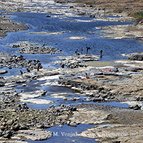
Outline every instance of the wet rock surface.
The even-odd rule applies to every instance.
[[[4,74],[8,72],[7,70],[0,70],[0,74]]]
[[[134,53],[128,56],[129,61],[130,60],[132,60],[143,61],[143,53]]]
[[[0,53],[1,57],[0,58],[0,67],[4,67],[13,68],[22,67],[26,68],[28,72],[31,70],[36,69],[38,70],[42,68],[42,66],[39,60],[27,60],[21,55],[19,56],[6,54],[4,53]]]
[[[18,51],[22,54],[53,54],[58,53],[58,50],[55,48],[49,47],[45,45],[40,45],[35,43],[31,43],[24,41],[26,42],[17,43],[13,44],[12,47],[13,48],[19,48],[20,50]]]
[[[28,130],[32,128],[46,128],[52,126],[56,124],[62,124],[66,123],[69,117],[72,113],[72,108],[65,107],[51,108],[47,109],[49,110],[35,110],[29,109],[25,103],[24,104],[20,104],[12,105],[11,107],[12,102],[10,100],[10,103],[1,103],[6,106],[5,107],[4,110],[1,106],[0,121],[1,137],[4,138],[10,138],[16,134],[20,134],[19,136],[26,136],[21,134],[28,134],[27,132],[31,133]],[[31,139],[33,138],[33,140],[41,140],[39,137],[39,136],[36,137],[31,137]],[[50,136],[49,135],[45,137],[43,133],[41,133],[44,137],[41,136],[41,138],[46,139]],[[30,137],[27,137],[28,140]]]
[[[98,61],[99,59],[99,57],[95,55],[90,55],[86,54],[88,55],[80,54],[76,53],[78,54],[73,55],[75,56],[60,57],[58,58],[61,59],[57,62],[56,63],[61,65],[61,68],[71,68],[72,69],[82,67],[87,67],[86,64],[86,62],[93,61]]]

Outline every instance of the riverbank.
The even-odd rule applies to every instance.
[[[86,6],[80,7],[74,10],[73,5],[58,5],[54,3],[46,3],[32,3],[28,4],[24,3],[25,7],[20,7],[21,2],[17,4],[16,7],[6,8],[13,11],[21,11],[24,13],[18,13],[14,15],[16,20],[21,21],[30,25],[30,31],[13,33],[9,35],[1,41],[2,47],[6,52],[0,54],[0,85],[1,89],[0,94],[0,142],[32,142],[36,141],[43,142],[40,140],[47,142],[55,136],[63,134],[62,132],[57,133],[57,128],[51,132],[51,127],[60,126],[67,126],[79,131],[79,126],[92,124],[93,126],[85,129],[79,133],[74,132],[67,134],[65,131],[65,136],[71,136],[68,141],[80,142],[86,139],[75,141],[72,135],[86,137],[101,142],[122,142],[120,143],[142,141],[143,116],[142,111],[143,107],[142,102],[143,98],[142,96],[143,90],[142,86],[143,72],[143,53],[130,54],[126,55],[126,49],[127,53],[139,49],[142,50],[142,45],[135,40],[130,44],[137,43],[132,51],[128,40],[124,39],[118,40],[117,44],[114,35],[113,40],[104,39],[105,37],[98,37],[96,32],[102,27],[106,25],[119,25],[118,21],[128,21],[129,19],[125,16],[110,18],[104,17],[104,11],[102,10],[101,15],[88,15],[90,18],[85,17],[86,13],[83,13]],[[88,5],[86,11],[90,11],[95,12]],[[108,62],[104,60],[105,56],[111,58]],[[124,61],[120,54],[127,56]],[[122,60],[115,60],[118,55]],[[15,69],[16,72],[11,74],[10,71]],[[30,11],[28,14],[22,11]],[[111,56],[115,56],[113,61]],[[97,16],[99,20],[95,21]],[[65,127],[66,132],[69,129]],[[64,139],[59,142],[66,141]],[[121,47],[116,47],[121,44]],[[34,4],[37,4],[35,8]],[[32,12],[38,12],[33,14]],[[46,14],[40,14],[46,12]],[[92,47],[92,41],[94,46]]]
[[[105,37],[110,38],[118,39],[131,38],[136,38],[140,40],[142,40],[143,29],[143,25],[141,21],[142,21],[143,17],[141,13],[142,13],[143,5],[141,1],[140,0],[131,2],[128,0],[124,1],[124,0],[119,3],[117,0],[111,2],[111,1],[100,0],[96,1],[90,0],[86,1],[80,0],[67,1],[69,0],[56,0],[56,2],[61,3],[69,3],[73,6],[69,7],[78,14],[81,15],[87,15],[91,17],[95,17],[98,18],[98,17],[105,20],[110,21],[113,19],[115,20],[116,19],[119,21],[134,21],[133,23],[127,26],[121,26],[101,27],[101,28],[103,31]]]
[[[89,0],[85,1],[81,0],[76,0],[73,2],[84,4],[90,5],[92,7],[97,7],[101,9],[106,11],[106,12],[110,11],[108,12],[123,13],[127,13],[129,15],[133,15],[138,12],[142,11],[143,5],[142,1],[140,0],[133,1],[127,0],[121,0],[120,2],[117,0],[112,1],[108,0]]]
[[[121,3],[123,4],[120,5],[116,4],[119,2],[115,1],[111,3],[107,1],[90,1],[85,2],[76,0],[78,1],[57,0],[55,4],[54,1],[51,1],[33,2],[28,1],[28,3],[24,1],[20,2],[13,1],[11,2],[1,2],[1,9],[9,11],[18,12],[27,12],[29,11],[34,12],[58,14],[62,14],[69,17],[70,16],[80,15],[81,16],[87,16],[101,20],[108,21],[129,21],[133,22],[127,26],[118,26],[110,27],[106,26],[101,28],[103,31],[104,36],[108,38],[120,39],[129,38],[136,38],[142,40],[143,26],[142,26],[140,14],[135,14],[138,13],[142,10],[142,4],[140,1],[136,2],[132,2],[132,5],[128,0]],[[58,5],[58,9],[56,8],[55,10],[54,5]]]

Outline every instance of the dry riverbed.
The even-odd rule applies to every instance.
[[[55,70],[41,69],[32,69],[28,72],[21,73],[21,75],[8,77],[6,78],[1,78],[1,105],[0,107],[1,113],[0,117],[1,141],[7,140],[8,138],[8,142],[11,139],[16,141],[19,139],[25,139],[38,140],[50,138],[53,135],[48,131],[44,131],[45,128],[53,126],[57,124],[67,124],[71,126],[75,126],[78,124],[92,124],[96,125],[95,127],[82,132],[80,135],[85,137],[94,138],[102,142],[115,142],[113,141],[123,142],[127,141],[130,142],[134,141],[134,135],[136,140],[140,140],[142,137],[142,106],[141,102],[143,98],[142,97],[142,86],[143,68],[143,62],[139,60],[142,54],[131,54],[127,57],[134,60],[119,61],[115,61],[114,66],[90,66],[86,63],[91,62],[98,62],[99,58],[98,56],[88,55],[77,55],[66,57],[60,57],[58,64],[65,65],[60,68]],[[39,100],[38,97],[44,96],[47,92],[39,90],[31,92],[24,92],[16,93],[15,88],[19,85],[24,86],[33,80],[47,79],[51,77],[56,75],[60,78],[56,80],[63,86],[66,86],[78,92],[82,95],[86,95],[88,101],[97,102],[120,101],[129,104],[131,109],[127,109],[99,106],[93,104],[87,105],[83,104],[73,107],[63,105],[56,107],[51,107],[47,109],[42,110],[34,109],[29,108],[26,103],[31,102],[35,104],[45,104],[44,100]],[[13,66],[16,60],[12,60],[9,64]],[[6,62],[9,56],[3,56]],[[51,104],[47,99],[46,104]],[[0,73],[3,74],[4,71]]]
[[[143,67],[143,63],[142,61],[130,60],[124,60],[122,61],[116,61],[114,62],[114,66],[109,66],[97,67],[93,67],[87,65],[86,62],[82,63],[82,71],[80,66],[78,69],[78,63],[75,62],[74,69],[73,71],[73,67],[69,67],[72,69],[64,75],[60,77],[59,83],[63,85],[71,88],[74,89],[79,92],[87,95],[91,97],[91,99],[97,101],[116,100],[123,101],[130,100],[130,101],[134,100],[138,100],[142,98],[142,87]],[[131,54],[129,58],[132,59],[132,56],[139,55],[137,54]],[[68,61],[67,65],[71,65],[69,60]],[[74,62],[72,61],[71,61],[72,64]],[[76,59],[73,60],[77,61]],[[65,66],[66,68],[66,63]]]
[[[123,143],[128,142],[126,143],[136,142],[141,143],[142,141],[143,136],[142,133],[143,125],[142,118],[143,120],[143,115],[142,111],[135,111],[127,109],[108,108],[106,107],[98,107],[94,105],[83,105],[79,106],[71,119],[72,120],[74,119],[75,122],[83,122],[95,124],[95,127],[87,130],[81,133],[80,135],[84,137],[95,138],[96,138],[97,141],[102,142],[109,143],[118,142]],[[83,120],[83,119],[87,119],[88,120]]]
[[[60,57],[56,63],[61,67],[55,70],[43,69],[40,61],[36,60],[27,60],[22,56],[18,56],[1,53],[0,60],[0,67],[17,68],[25,68],[25,71],[20,71],[20,75],[5,77],[1,76],[8,72],[7,70],[0,70],[0,85],[1,89],[0,94],[0,142],[26,142],[26,140],[45,140],[52,137],[52,133],[46,129],[55,125],[60,125],[67,124],[71,126],[76,126],[79,124],[92,124],[96,126],[83,132],[79,136],[94,138],[100,142],[120,143],[142,142],[143,136],[143,113],[142,111],[143,107],[142,103],[143,97],[143,89],[142,85],[143,81],[143,63],[142,61],[143,57],[142,53],[128,55],[129,60],[116,61],[110,64],[110,66],[104,65],[100,65],[99,57],[94,55],[75,55],[67,57]],[[62,105],[55,107],[52,106],[46,109],[33,109],[29,108],[27,103],[42,104],[50,104],[54,101],[49,100],[39,99],[39,97],[43,97],[46,95],[46,91],[38,89],[32,92],[22,92],[24,91],[17,92],[16,88],[19,86],[25,87],[31,82],[35,80],[39,83],[42,78],[46,82],[45,85],[51,84],[46,80],[54,77],[51,76],[57,76],[56,80],[56,84],[66,87],[73,90],[81,95],[86,96],[87,103],[92,101],[92,104],[84,104],[72,106],[68,106]],[[100,9],[97,7],[79,4],[70,4],[69,5],[68,15],[66,9],[55,10],[51,9],[47,10],[47,6],[40,8],[42,7],[32,8],[32,11],[36,11],[56,13],[56,14],[61,13],[69,16],[72,13],[80,15],[87,15],[91,17],[97,17],[106,20],[112,21],[113,19],[104,18],[104,8]],[[128,33],[126,27],[106,27],[102,30],[108,33],[110,29],[112,39],[118,37],[127,38],[131,35],[140,38],[142,35],[142,25],[139,25],[132,28],[128,27]],[[31,54],[40,53],[38,54],[56,53],[57,49],[25,42],[23,43],[19,42],[12,45],[13,48],[19,48],[21,53]],[[13,22],[4,17],[1,17],[0,34],[1,37],[5,36],[7,32],[12,32],[26,29],[27,27]],[[102,106],[98,106],[93,103],[112,102],[113,101],[127,103],[130,107],[127,109]],[[27,3],[19,3],[14,7],[8,7],[14,3],[3,2],[0,7],[5,6],[4,9],[15,11],[28,11],[31,7],[26,7],[22,8],[21,4],[27,6]],[[126,21],[129,17],[126,15],[118,14],[123,16],[117,20],[122,21]],[[58,96],[63,97],[63,94],[52,95],[58,97]],[[72,37],[73,39],[78,37]]]
[[[35,140],[44,140],[52,136],[52,133],[51,133],[42,129],[46,128],[59,124],[64,124],[68,122],[69,117],[73,114],[71,113],[77,109],[72,107],[67,107],[63,105],[62,105],[58,107],[51,107],[47,109],[43,110],[31,109],[28,107],[26,103],[21,103],[26,101],[23,99],[22,93],[20,94],[16,92],[15,87],[21,84],[28,84],[31,80],[45,76],[50,76],[54,74],[58,74],[58,72],[54,71],[52,72],[48,71],[44,70],[46,71],[41,71],[36,73],[36,71],[33,73],[25,73],[21,75],[17,76],[13,76],[5,78],[1,78],[1,93],[0,91],[1,96],[0,103],[1,103],[0,110],[0,142],[14,140],[15,142],[20,139],[20,140],[24,139],[24,140],[28,139]],[[25,94],[24,98],[30,99],[31,96],[32,98],[32,94],[29,95],[25,93]],[[45,92],[39,92],[39,96],[44,96]],[[36,91],[33,95],[38,94]]]
[[[116,67],[107,66],[103,67],[94,67],[88,66],[86,62],[92,60],[93,60],[93,56],[88,55],[82,55],[83,65],[86,64],[86,66],[81,67],[75,65],[75,67],[66,66],[66,59],[70,62],[74,62],[69,60],[72,57],[65,57],[65,62],[64,60],[65,67],[54,70],[42,69],[39,71],[36,69],[26,72],[21,75],[4,78],[1,78],[1,102],[0,111],[1,109],[0,122],[1,136],[0,140],[2,141],[6,140],[10,141],[10,139],[17,141],[19,139],[25,139],[38,140],[50,138],[53,135],[48,131],[42,129],[53,126],[57,124],[67,124],[71,126],[75,126],[78,124],[94,124],[95,127],[82,132],[80,135],[85,137],[94,138],[102,142],[112,142],[117,141],[123,142],[126,140],[129,142],[134,141],[134,135],[136,140],[140,140],[142,137],[142,106],[143,105],[139,104],[142,99],[142,88],[140,82],[142,82],[142,72],[143,62],[126,60],[128,61],[116,61]],[[14,88],[19,85],[23,85],[24,86],[34,79],[37,80],[49,78],[54,75],[60,76],[59,83],[85,95],[87,95],[87,100],[95,102],[120,101],[125,102],[130,104],[131,109],[113,108],[114,107],[99,106],[92,104],[82,104],[74,107],[70,107],[63,105],[56,107],[51,107],[47,109],[41,110],[35,109],[31,109],[27,106],[26,102],[32,102],[38,104],[42,101],[40,99],[38,103],[38,97],[43,97],[46,93],[45,91],[41,91],[25,92],[17,93]],[[76,60],[80,58],[75,55],[72,60]],[[98,57],[94,57],[97,63]],[[36,100],[34,102],[30,99]],[[24,102],[26,103],[21,103],[20,101]],[[134,101],[134,104],[131,103]]]
[[[85,137],[94,138],[100,142],[110,142],[108,143],[119,142],[123,143],[126,142],[142,142],[142,137],[143,139],[142,132],[143,124],[142,120],[143,116],[142,107],[142,93],[143,89],[142,88],[143,66],[143,62],[138,60],[139,55],[141,58],[142,54],[137,53],[128,55],[128,58],[133,60],[115,61],[114,66],[110,66],[96,67],[96,65],[89,68],[89,66],[83,68],[79,67],[73,70],[69,71],[65,68],[68,72],[66,74],[60,77],[59,83],[72,89],[84,95],[86,94],[89,98],[88,101],[99,102],[118,101],[129,104],[130,109],[126,109],[109,107],[93,105],[93,104],[80,105],[76,107],[77,109],[69,120],[70,123],[74,125],[82,123],[83,124],[93,124],[96,126],[83,132],[79,135]]]

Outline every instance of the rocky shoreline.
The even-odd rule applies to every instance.
[[[110,66],[90,66],[87,62],[97,62],[100,60],[99,56],[93,55],[83,55],[79,53],[75,55],[64,57],[59,57],[59,60],[55,62],[60,68],[49,70],[51,69],[44,69],[40,61],[38,60],[29,60],[22,56],[12,55],[1,53],[0,56],[0,67],[2,68],[6,67],[10,69],[15,68],[25,68],[25,71],[19,70],[20,74],[15,76],[5,77],[1,76],[8,72],[8,70],[0,70],[0,85],[1,89],[0,94],[0,142],[27,142],[27,140],[39,141],[48,139],[48,138],[52,137],[52,132],[44,130],[53,126],[66,124],[75,127],[79,124],[92,124],[96,126],[83,132],[79,136],[94,138],[99,142],[120,143],[141,142],[143,137],[143,115],[142,108],[143,110],[142,99],[143,89],[142,84],[143,80],[143,54],[139,53],[128,55],[128,60],[114,61],[114,65]],[[28,106],[28,103],[35,103],[50,104],[51,102],[38,98],[46,96],[47,91],[38,89],[36,89],[31,92],[17,91],[17,86],[25,87],[33,81],[40,82],[41,77],[43,82],[48,82],[47,79],[53,80],[53,75],[58,77],[55,82],[60,86],[66,87],[83,96],[86,96],[86,104],[83,104],[71,106],[62,105],[58,106],[51,106],[46,109],[33,109]],[[15,48],[19,48],[21,54],[53,54],[59,52],[56,48],[49,47],[45,45],[38,45],[31,43],[23,43],[15,43],[10,47]],[[5,36],[7,32],[14,32],[14,31],[27,29],[26,26],[14,23],[3,17],[1,20],[2,26],[0,35]],[[81,5],[73,12],[82,16],[83,15],[87,14],[94,18],[98,12],[86,5]],[[125,109],[121,108],[96,105],[93,103],[111,102],[113,101],[129,104],[129,108]],[[58,10],[54,13],[65,13],[65,11]],[[118,20],[128,20],[126,16]],[[70,5],[71,13],[75,7]],[[104,13],[102,8],[101,13],[101,17]],[[18,6],[16,10],[22,11]],[[77,98],[72,99],[76,103]],[[92,102],[92,104],[88,104],[88,102]],[[86,11],[83,10],[87,7]],[[60,97],[60,94],[56,95]],[[90,8],[91,10],[87,13]],[[32,86],[28,88],[33,88]]]
[[[103,20],[110,21],[114,20],[121,21],[131,21],[132,23],[133,24],[123,25],[109,26],[101,27],[101,31],[103,32],[103,36],[109,38],[115,39],[134,38],[141,40],[143,39],[142,34],[143,36],[143,25],[140,18],[140,20],[134,18],[134,14],[138,12],[142,11],[143,7],[142,3],[140,1],[136,2],[132,1],[132,6],[134,6],[134,8],[131,7],[130,1],[127,0],[126,2],[123,0],[122,4],[119,4],[118,1],[111,2],[103,0],[96,1],[92,0],[85,1],[79,0],[74,0],[70,1],[66,0],[54,0],[58,3],[67,3],[72,5],[70,7],[76,14],[81,15],[86,15],[98,19],[98,18]]]

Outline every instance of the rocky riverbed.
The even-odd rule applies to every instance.
[[[125,61],[117,61],[115,62],[115,66],[95,67],[88,67],[81,71],[79,70],[69,72],[63,76],[60,77],[59,83],[65,86],[69,87],[78,91],[81,93],[88,95],[94,100],[100,101],[105,100],[118,100],[125,101],[130,99],[131,100],[136,100],[142,96],[142,87],[140,83],[142,82],[142,75],[143,65],[142,61],[133,61],[127,60]]]
[[[78,41],[81,45],[83,41],[91,45],[92,41],[90,41],[99,31],[94,35],[95,29],[100,30],[105,32],[104,39],[108,33],[110,28],[113,35],[113,41],[118,37],[125,38],[132,38],[131,33],[126,31],[126,27],[131,28],[128,24],[124,26],[112,26],[107,27],[102,25],[101,21],[108,22],[127,21],[133,19],[123,14],[114,15],[113,11],[105,13],[105,9],[100,9],[88,4],[80,4],[68,2],[67,4],[58,4],[53,1],[43,1],[41,2],[31,2],[27,3],[22,1],[18,3],[14,1],[10,2],[1,2],[0,8],[9,11],[23,12],[30,11],[30,12],[47,13],[37,17],[42,19],[34,24],[36,15],[29,13],[22,13],[21,20],[29,24],[29,31],[23,33],[21,30],[27,29],[27,26],[8,20],[8,13],[4,12],[0,20],[2,24],[0,25],[2,38],[8,32],[14,32],[19,31],[19,34],[8,34],[1,42],[2,46],[1,48],[8,52],[0,52],[0,130],[0,142],[31,142],[44,140],[47,142],[55,136],[56,132],[50,131],[51,127],[67,125],[78,130],[78,125],[90,124],[94,125],[89,129],[87,129],[75,135],[82,137],[83,141],[88,138],[93,139],[92,141],[115,143],[116,142],[142,142],[143,115],[142,111],[143,107],[142,103],[143,97],[142,98],[143,56],[142,52],[138,53],[123,54],[122,59],[107,62],[103,60],[105,55],[110,53],[113,49],[108,46],[108,42],[112,45],[116,46],[114,42],[101,41],[101,37],[98,37],[95,49],[105,44],[106,49],[109,48],[109,52],[105,53],[102,49],[96,54],[91,50],[95,48],[86,44],[85,48],[79,48]],[[90,28],[90,21],[95,25],[97,21],[103,26],[92,27],[88,32],[86,27],[76,33],[76,30],[84,24],[87,23]],[[19,74],[16,73],[6,76],[15,67]],[[138,28],[138,33],[134,32],[135,34],[133,38],[138,34],[138,38],[142,36],[142,32]],[[59,18],[60,28],[56,29],[57,24],[54,18]],[[65,1],[56,1],[60,3],[65,3]],[[31,17],[24,21],[24,17]],[[66,26],[62,23],[70,22]],[[110,17],[111,12],[114,17]],[[69,138],[70,143],[73,138]],[[81,25],[74,25],[74,21],[77,24]],[[74,27],[72,30],[68,27]],[[85,16],[89,15],[90,19]],[[30,24],[29,20],[33,20]],[[140,29],[142,25],[138,25]],[[55,43],[49,46],[54,41]],[[57,31],[60,29],[62,32]],[[89,36],[90,33],[94,34]],[[62,49],[63,44],[65,47]],[[45,65],[48,63],[50,66]],[[65,141],[64,138],[61,142]]]
[[[26,41],[25,42],[17,43],[13,44],[12,47],[13,48],[19,48],[20,49],[19,52],[23,54],[54,54],[58,52],[61,52],[59,51],[55,48],[46,46],[47,45],[39,45],[35,43],[30,43]]]
[[[56,124],[63,124],[67,123],[68,119],[72,114],[72,112],[76,110],[76,108],[71,107],[67,107],[63,105],[59,107],[53,107],[49,108],[46,110],[38,110],[30,109],[27,105],[26,103],[21,103],[21,94],[16,93],[15,87],[21,84],[30,82],[30,78],[32,80],[33,76],[31,72],[27,74],[25,72],[25,74],[13,77],[5,78],[1,78],[1,101],[0,99],[1,104],[0,108],[1,112],[0,119],[0,130],[1,132],[0,137],[1,135],[0,141],[6,141],[6,140],[11,138],[14,140],[24,139],[39,140],[48,139],[46,138],[52,137],[50,133],[43,130],[43,132],[41,129],[47,128],[52,126]],[[41,77],[47,75],[52,75],[54,72],[50,74],[48,71],[48,73],[43,72],[43,74],[38,73],[37,77]],[[40,96],[45,96],[42,92]],[[35,74],[35,78],[36,80],[36,76]]]
[[[1,80],[1,99],[1,127],[1,141],[10,140],[10,138],[15,141],[19,139],[43,140],[44,139],[50,138],[52,134],[43,130],[45,128],[53,126],[57,124],[67,124],[71,126],[75,126],[78,124],[95,124],[97,127],[86,130],[88,131],[84,131],[79,135],[82,136],[91,138],[95,138],[101,141],[119,141],[124,142],[125,139],[132,140],[134,139],[129,137],[130,134],[135,135],[131,128],[134,127],[134,130],[142,130],[142,116],[142,106],[143,105],[139,104],[142,99],[140,82],[142,81],[142,73],[141,62],[134,61],[119,62],[118,60],[116,67],[102,67],[97,68],[88,66],[84,67],[75,67],[74,69],[70,67],[65,67],[50,71],[46,69],[40,69],[40,71],[35,70],[31,70],[31,71],[18,76],[3,78]],[[28,107],[26,103],[20,103],[23,102],[34,102],[29,99],[33,99],[41,96],[45,96],[46,92],[42,91],[30,93],[23,92],[17,93],[15,87],[22,85],[26,85],[33,80],[37,80],[40,78],[45,78],[53,75],[60,75],[59,83],[78,92],[82,94],[87,95],[89,101],[98,102],[119,101],[132,103],[133,101],[137,104],[131,104],[132,109],[125,109],[115,108],[111,107],[99,106],[92,104],[81,105],[73,107],[62,105],[58,107],[51,107],[47,109],[42,110],[32,109]],[[102,134],[103,133],[97,135],[97,131],[108,132],[107,136]],[[122,138],[122,131],[126,128],[125,132],[126,134],[124,138]],[[142,135],[142,132],[139,132],[137,139],[139,140]],[[116,128],[118,128],[118,132],[115,133]],[[134,68],[130,66],[134,64]],[[139,116],[137,121],[135,118]],[[136,116],[132,116],[133,113]],[[104,123],[106,127],[104,129]],[[128,67],[126,64],[128,63]],[[39,101],[40,104],[40,98]]]
[[[4,67],[13,68],[22,67],[26,68],[29,73],[31,71],[29,70],[35,69],[39,70],[40,68],[41,70],[42,66],[40,62],[41,61],[35,60],[26,60],[21,54],[20,56],[12,55],[1,53],[0,54],[1,54],[0,61],[0,67]]]

